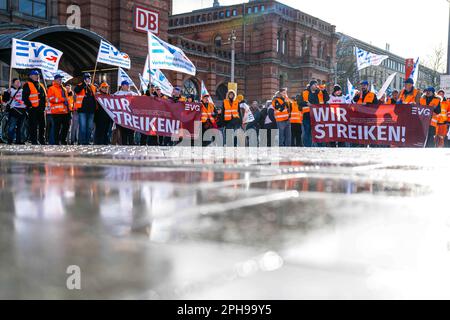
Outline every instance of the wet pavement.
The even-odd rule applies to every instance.
[[[62,147],[0,146],[0,298],[45,299],[277,299],[450,298],[450,150],[390,149],[226,149],[111,147]],[[67,266],[80,266],[82,290],[67,290]]]

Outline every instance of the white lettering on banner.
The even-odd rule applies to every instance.
[[[412,115],[416,115],[427,116],[431,115],[431,110],[427,108],[416,107],[412,107],[411,110]]]
[[[138,6],[136,6],[134,12],[134,29],[139,32],[147,33],[149,31],[156,34],[159,34],[159,13],[155,11]]]
[[[179,120],[171,119],[159,116],[143,116],[131,115],[131,112],[129,100],[125,98],[119,99],[111,99],[98,97],[97,99],[101,105],[105,108],[109,116],[119,125],[128,126],[136,130],[147,132],[162,132],[172,134],[179,134],[181,123]]]
[[[315,127],[315,139],[324,139],[328,133],[329,138],[335,138],[339,139],[343,138],[358,141],[373,141],[400,142],[404,143],[406,140],[406,127],[402,126],[379,126],[359,125],[339,124],[330,124],[317,124]],[[336,133],[336,136],[333,134]]]
[[[185,105],[185,111],[200,111],[200,106],[198,105],[194,105],[187,103]]]
[[[347,112],[345,109],[337,107],[335,108],[331,108],[325,107],[327,108],[314,108],[313,111],[316,121],[320,122],[324,121],[325,122],[329,121],[331,117],[331,121],[341,121],[348,122],[347,117]]]

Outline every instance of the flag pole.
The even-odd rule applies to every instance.
[[[97,59],[96,61],[94,69],[93,78],[94,86],[95,84],[95,78],[97,69],[98,61]]]
[[[10,65],[9,80],[9,92],[11,91],[12,85],[12,72],[13,74],[12,62]]]

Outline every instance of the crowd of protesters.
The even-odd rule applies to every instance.
[[[201,120],[203,133],[216,128],[222,135],[221,145],[226,144],[227,132],[255,132],[257,145],[271,146],[275,143],[282,147],[361,147],[344,143],[317,144],[312,142],[310,110],[312,105],[353,103],[362,105],[381,104],[414,104],[431,106],[434,110],[426,147],[449,147],[448,131],[450,116],[450,102],[445,97],[445,92],[432,87],[426,88],[423,92],[415,87],[412,79],[406,79],[405,88],[399,92],[394,90],[390,96],[383,95],[380,100],[369,88],[370,84],[363,80],[351,100],[344,96],[342,88],[338,85],[334,86],[331,94],[316,81],[312,80],[304,91],[293,96],[289,96],[287,88],[282,88],[274,94],[274,98],[263,103],[256,101],[249,102],[232,90],[228,91],[224,100],[215,104],[209,95],[200,96],[198,101],[194,95],[182,96],[182,89],[175,87],[171,96],[164,95],[159,87],[152,85],[147,91],[140,94],[177,102],[197,102],[201,104]],[[31,69],[28,81],[23,82],[18,79],[12,79],[10,88],[2,96],[0,143],[44,145],[92,145],[132,145],[171,146],[175,144],[170,137],[162,137],[141,134],[115,124],[95,99],[99,95],[132,96],[139,94],[130,90],[130,83],[123,81],[118,91],[112,94],[109,86],[106,82],[95,85],[90,74],[83,74],[81,83],[73,87],[63,83],[62,75],[56,75],[52,85],[47,88],[40,80],[40,72]],[[203,141],[202,145],[207,147],[212,141]],[[248,140],[243,143],[250,145]],[[249,139],[247,134],[243,139]]]

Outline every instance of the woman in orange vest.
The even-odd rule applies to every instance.
[[[202,131],[204,134],[207,130],[212,129],[217,129],[217,126],[215,118],[215,109],[214,104],[210,98],[211,97],[207,94],[206,94],[202,96],[201,103],[201,115]],[[209,145],[211,142],[203,140],[202,143],[204,147]]]
[[[437,132],[438,116],[441,112],[441,98],[435,95],[435,89],[432,87],[430,87],[425,90],[425,94],[419,101],[420,105],[434,107],[433,115],[429,129],[428,137],[426,145],[427,148],[432,148],[436,146],[435,140]]]
[[[235,131],[242,128],[242,120],[243,116],[239,106],[239,102],[237,99],[236,92],[233,90],[229,90],[226,96],[226,98],[223,102],[223,117],[225,128],[227,130],[231,130]],[[224,134],[224,143],[226,143],[226,132]],[[237,141],[235,138],[234,145],[237,146]]]
[[[49,142],[50,145],[67,145],[67,136],[69,131],[70,119],[70,108],[68,96],[66,89],[62,84],[63,75],[55,75],[53,85],[49,87],[48,91],[49,111],[50,116],[52,119],[52,124],[50,129]]]
[[[288,96],[287,92],[287,88],[281,88],[276,94],[272,101],[272,105],[275,110],[275,119],[276,119],[279,136],[279,147],[291,147],[292,136],[290,119],[291,113],[291,102]]]
[[[291,123],[291,143],[293,147],[300,147],[303,145],[302,142],[302,125],[303,115],[299,107],[298,101],[301,100],[299,96],[292,98],[290,123]]]

